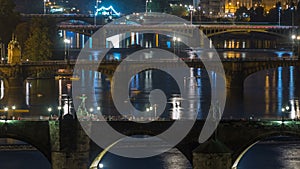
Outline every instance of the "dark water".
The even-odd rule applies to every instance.
[[[248,152],[244,155],[239,164],[238,169],[300,169],[300,143],[299,139],[295,140],[295,138],[287,138],[283,137],[278,139],[277,137],[275,141],[272,139],[267,141],[263,141],[258,143],[254,146],[248,150]]]
[[[248,150],[239,162],[238,169],[299,169],[300,163],[300,143],[299,139],[295,141],[292,139],[287,139],[281,140],[281,139],[262,141],[258,143]],[[191,165],[187,159],[176,149],[173,149],[159,156],[143,159],[129,159],[110,154],[111,153],[106,154],[101,162],[105,169],[178,169],[192,169]],[[0,151],[0,169],[50,169],[51,165],[43,155],[38,151]]]
[[[47,159],[38,151],[0,151],[0,168],[3,169],[51,169],[51,166]]]

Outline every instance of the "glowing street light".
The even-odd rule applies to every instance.
[[[8,109],[9,111],[8,107],[4,107],[5,117],[5,123],[7,121],[8,115]]]
[[[281,25],[280,21],[281,23],[281,11],[282,7],[280,6],[278,9],[278,23],[279,27]]]
[[[146,0],[146,4],[145,11],[147,14],[148,10],[148,3],[151,3],[153,1],[151,0]],[[151,10],[150,11],[151,13]]]
[[[68,39],[64,39],[65,46],[65,50],[64,51],[65,55],[64,60],[67,61],[68,57],[66,56],[69,56],[69,49],[71,41]]]
[[[46,2],[49,2],[47,0],[43,0],[43,9],[45,15],[46,13]]]
[[[174,54],[176,53],[176,49],[175,51],[176,47],[175,49],[176,45],[176,41],[179,42],[181,42],[181,38],[177,37],[174,36],[173,39],[174,45],[173,49],[174,47]],[[177,46],[178,48],[178,43]]]
[[[193,20],[193,16],[194,6],[190,5],[189,7],[190,13],[190,24],[192,25]]]
[[[103,1],[100,0],[96,0],[95,10],[94,17],[94,24],[96,27],[96,20],[98,8],[99,4]]]

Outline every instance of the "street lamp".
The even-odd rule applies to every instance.
[[[285,113],[289,113],[287,112],[291,109],[290,108],[289,106],[284,106],[286,107],[282,107],[281,112],[282,110],[282,125],[284,125],[284,119]]]
[[[292,29],[294,34],[294,9],[295,9],[293,5],[290,9],[292,13],[292,26],[293,28]]]
[[[174,47],[174,54],[176,54],[176,47],[179,47],[179,45],[175,43],[177,42],[175,41],[180,42],[181,40],[181,38],[177,37],[173,37],[174,45],[173,49]],[[178,50],[179,50],[179,49],[178,48]]]
[[[52,118],[52,113],[51,115],[52,109],[51,107],[47,107],[49,108],[47,109],[49,113],[50,117],[49,119],[51,120]]]
[[[69,50],[70,42],[72,42],[68,39],[64,39],[65,46],[65,50],[64,51],[65,55],[64,60],[67,61],[69,54]]]
[[[5,117],[5,123],[7,121],[8,117],[8,109],[9,111],[8,107],[4,107]]]
[[[94,17],[94,24],[96,27],[96,19],[98,7],[99,5],[102,1],[100,0],[96,0],[95,10]]]
[[[151,4],[152,0],[146,0],[145,11],[147,14],[148,10],[148,2],[150,2]],[[151,13],[151,10],[150,11]]]
[[[44,11],[43,9],[45,15],[46,13],[46,4],[47,0],[43,0],[43,7]]]
[[[193,18],[193,14],[194,6],[190,5],[189,7],[190,13],[190,24],[192,25]]]
[[[281,23],[280,24],[281,20],[280,22],[281,15],[281,11],[282,7],[280,6],[278,9],[278,24],[280,27]]]

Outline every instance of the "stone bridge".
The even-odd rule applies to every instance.
[[[287,38],[287,35],[292,35],[293,31],[299,28],[297,27],[299,26],[288,26],[268,25],[201,25],[200,24],[199,29],[203,31],[204,34],[208,37],[210,37],[221,34],[235,32],[259,32],[267,34],[269,34],[283,38]]]
[[[209,25],[202,24],[198,25],[193,25],[194,27],[198,27],[208,38],[213,37],[213,36],[222,34],[234,32],[258,32],[273,35],[280,38],[290,38],[290,37],[286,35],[291,35],[293,31],[298,30],[299,26],[280,26],[270,25],[272,26],[266,25],[213,25]],[[100,28],[104,25],[68,25],[60,24],[62,25],[58,25],[58,29],[63,30],[67,30],[85,35],[90,36]],[[132,26],[126,26],[129,32],[133,30],[139,32]],[[143,26],[143,30],[147,30],[147,26]],[[149,27],[148,30],[152,30],[154,28]],[[124,28],[123,26],[122,28],[117,28],[121,30],[125,29]],[[158,26],[157,29],[161,29]],[[184,28],[182,29],[186,29],[188,28]]]
[[[246,78],[250,75],[257,72],[264,70],[272,69],[280,67],[296,66],[300,66],[300,61],[291,59],[290,60],[280,59],[261,60],[233,59],[222,60],[223,67],[226,75],[227,88],[232,88],[236,89],[243,90],[243,84]],[[122,61],[108,61],[100,64],[100,66],[94,62],[85,62],[79,63],[78,68],[89,70],[97,70],[108,76],[110,80],[112,76],[118,66]],[[134,71],[134,69],[139,70],[150,65],[155,69],[156,68],[158,69],[164,67],[169,68],[167,67],[175,68],[180,66],[181,64],[175,60],[176,61],[168,61],[146,62],[132,61],[127,61],[127,66],[125,66],[131,70],[119,70],[122,71]],[[197,68],[205,68],[205,67],[202,61],[198,59],[194,59],[192,60],[184,60],[186,64],[190,67]],[[210,64],[213,65],[215,61],[211,61]],[[216,67],[215,71],[218,72],[218,70]],[[155,67],[152,66],[155,65]]]
[[[42,73],[53,75],[59,70],[57,69],[64,69],[68,68],[68,64],[65,62],[49,62],[45,61],[47,62],[25,62],[21,64],[13,64],[15,65],[7,64],[0,64],[0,78],[5,81],[4,82],[6,87],[11,87],[11,88],[15,87],[19,87],[23,85],[23,82],[26,78],[31,77],[39,77],[41,72]]]
[[[235,166],[235,161],[240,159],[245,150],[260,140],[274,136],[283,135],[300,137],[300,122],[294,121],[221,121],[214,135],[209,140],[204,143],[198,144],[198,138],[203,126],[204,121],[197,121],[185,138],[176,145],[176,148],[183,153],[192,164],[195,169],[230,169]],[[96,169],[94,165],[99,163],[101,159],[99,156],[103,150],[87,137],[77,120],[70,120],[64,119],[57,121],[19,121],[9,120],[0,122],[0,137],[5,138],[12,138],[27,142],[38,149],[49,161],[52,165],[52,169]],[[109,124],[116,130],[128,136],[135,135],[156,135],[164,131],[173,124],[173,121],[157,121],[149,123],[137,123],[126,121],[109,121]],[[102,120],[95,122],[91,122],[91,131],[94,125],[101,123],[105,123]]]
[[[36,76],[42,72],[48,72],[52,74],[56,73],[58,69],[74,68],[75,64],[77,69],[81,69],[98,71],[104,74],[109,78],[111,78],[116,69],[121,62],[122,61],[104,61],[99,66],[98,62],[93,61],[73,62],[68,63],[63,61],[52,61],[48,62],[29,62],[18,65],[0,64],[0,77],[5,81],[5,85],[10,87],[15,86],[21,86],[23,81],[28,77],[32,76]],[[300,60],[286,60],[282,59],[268,60],[253,60],[231,59],[227,60],[222,60],[223,67],[225,71],[227,87],[236,89],[243,90],[243,84],[245,79],[250,75],[259,71],[271,69],[279,67],[300,66]],[[180,62],[174,61],[158,61],[153,64],[153,62],[149,63],[145,62],[127,61],[128,66],[127,67],[131,70],[119,70],[122,71],[128,71],[139,70],[145,67],[156,65],[157,67],[152,68],[170,67],[175,68],[180,66]],[[201,60],[195,59],[193,60],[184,60],[186,64],[190,67],[199,68],[205,68]],[[211,61],[211,65],[213,65],[215,61]],[[215,71],[218,72],[217,68]]]

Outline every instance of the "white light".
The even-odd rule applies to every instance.
[[[281,109],[283,113],[285,110],[284,108]]]
[[[51,112],[52,110],[52,108],[50,106],[48,109],[48,112]]]
[[[68,44],[70,43],[70,40],[68,39],[64,39],[64,42]]]
[[[99,168],[103,168],[105,166],[101,163],[99,163]]]
[[[15,110],[16,108],[15,104],[14,106],[13,104],[12,109]]]
[[[4,111],[8,111],[8,107],[4,107]]]
[[[285,109],[288,110],[290,109],[289,106],[286,106]]]
[[[98,106],[97,109],[99,112],[101,108]]]
[[[296,39],[296,35],[292,35],[291,37],[293,40]]]
[[[58,110],[61,110],[63,108],[60,106],[58,106]]]
[[[92,108],[90,108],[89,111],[92,112],[95,110]]]

